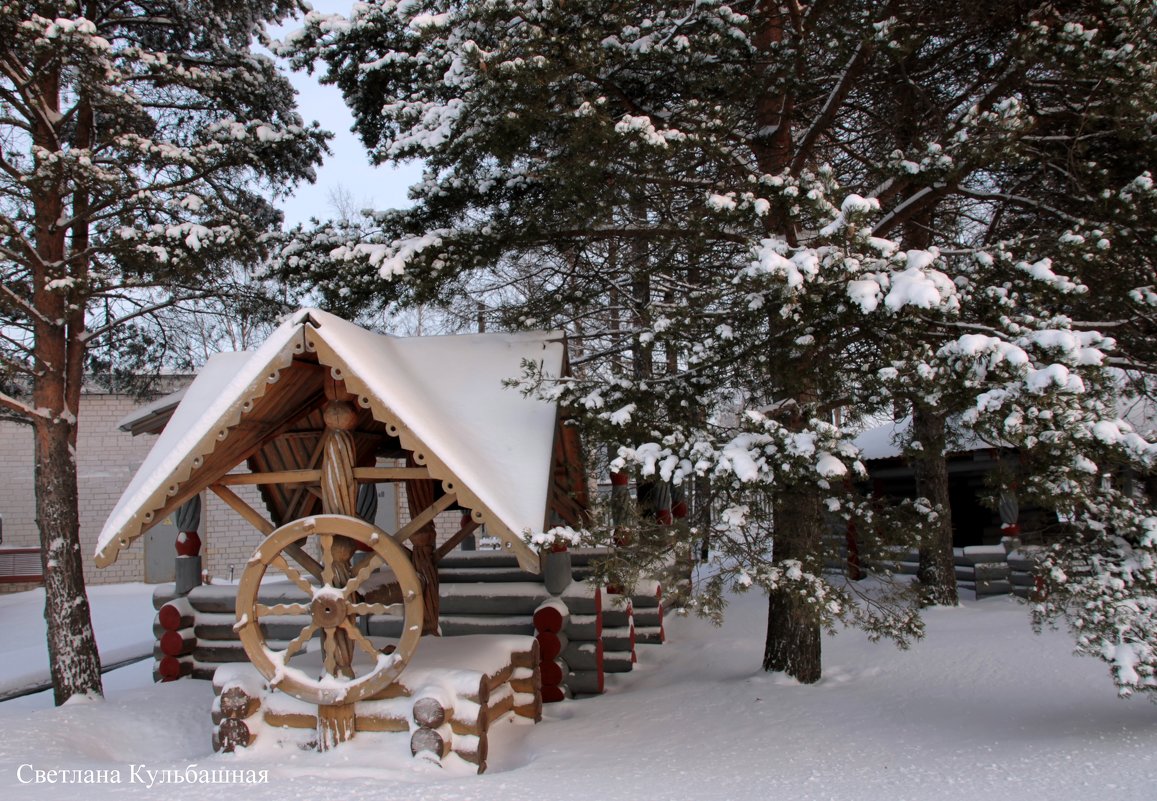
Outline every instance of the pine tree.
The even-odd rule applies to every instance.
[[[295,2],[108,2],[6,2],[0,9],[0,262],[2,272],[3,368],[8,386],[28,388],[30,395],[0,394],[5,411],[33,427],[35,446],[36,517],[42,544],[50,661],[57,704],[73,695],[101,693],[99,661],[91,629],[80,554],[75,461],[78,404],[90,350],[104,336],[184,299],[212,296],[220,280],[213,271],[228,260],[254,264],[266,250],[265,234],[279,222],[277,213],[263,196],[310,177],[324,147],[324,134],[303,124],[293,107],[293,89],[271,60],[249,49],[267,22],[281,20],[298,7]]]
[[[915,610],[903,603],[855,603],[856,585],[832,581],[823,573],[825,537],[833,517],[854,525],[869,556],[904,528],[922,534],[932,585],[952,582],[944,488],[910,504],[879,510],[858,497],[853,484],[862,474],[846,428],[832,424],[837,409],[875,412],[901,402],[919,405],[922,448],[942,484],[947,418],[1021,450],[1034,468],[1021,487],[1041,502],[1070,509],[1068,487],[1088,501],[1078,516],[1095,527],[1109,506],[1088,473],[1090,432],[1115,420],[1105,365],[1113,343],[1068,317],[1083,284],[1041,259],[1046,246],[1067,241],[1054,227],[1035,239],[1001,234],[1011,208],[1041,209],[1042,198],[1010,198],[1003,184],[1032,164],[1033,125],[1056,118],[1078,132],[1081,126],[1050,102],[1030,111],[1024,100],[1057,85],[1054,50],[1071,45],[1072,30],[1047,47],[1053,4],[832,3],[720,2],[613,3],[606,0],[455,2],[426,1],[358,6],[349,20],[315,15],[290,47],[299,65],[321,60],[355,112],[359,133],[378,161],[420,158],[428,165],[411,210],[382,213],[359,224],[356,241],[335,225],[302,235],[289,251],[288,268],[349,303],[390,281],[388,298],[431,301],[456,292],[476,292],[512,325],[564,325],[581,340],[581,373],[546,390],[584,413],[587,435],[612,445],[612,470],[634,469],[641,480],[688,484],[709,478],[722,513],[713,527],[716,549],[729,560],[699,601],[708,612],[718,612],[723,581],[760,586],[770,597],[765,666],[810,682],[820,678],[820,630],[842,618],[903,642],[920,632]],[[1123,433],[1112,456],[1144,467],[1145,448]],[[1098,13],[1112,6],[1092,1],[1071,13]]]
[[[423,158],[428,168],[413,211],[380,215],[378,235],[339,245],[331,227],[293,247],[291,266],[299,274],[318,262],[317,275],[332,294],[356,292],[364,278],[347,270],[357,264],[406,277],[395,292],[426,300],[472,283],[479,273],[503,264],[545,278],[552,288],[521,308],[518,323],[582,323],[582,348],[604,357],[582,356],[587,373],[555,391],[588,414],[588,431],[626,447],[646,479],[652,470],[640,445],[668,440],[677,469],[660,471],[665,481],[710,474],[726,496],[766,495],[774,520],[774,547],[758,523],[721,524],[721,541],[743,528],[759,541],[733,575],[768,590],[772,629],[764,666],[813,682],[820,677],[819,631],[858,607],[823,579],[824,509],[835,509],[854,468],[837,457],[843,435],[824,421],[846,399],[844,368],[854,350],[847,303],[840,303],[848,276],[870,266],[924,280],[931,261],[856,239],[854,228],[833,222],[861,215],[860,207],[828,198],[834,182],[812,155],[833,126],[831,97],[842,98],[876,42],[874,4],[841,3],[807,14],[772,3],[553,3],[509,2],[466,4],[430,2],[360,6],[349,21],[316,15],[292,45],[300,64],[322,57],[355,113],[358,131],[377,159]],[[888,614],[867,624],[904,640],[915,631],[911,613],[882,605]],[[684,457],[697,448],[714,461],[687,469]],[[739,417],[724,424],[718,412],[738,403]]]

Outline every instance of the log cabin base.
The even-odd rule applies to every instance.
[[[408,737],[413,757],[438,762],[452,754],[476,767],[479,774],[486,769],[490,729],[501,721],[538,722],[542,717],[543,697],[538,642],[530,636],[484,635],[449,638],[426,638],[402,677],[372,698],[342,707],[318,707],[272,689],[258,671],[246,662],[218,666],[212,678],[215,696],[212,711],[214,749],[227,752],[254,744],[259,733],[271,729],[311,730],[319,734],[310,743],[322,749],[321,731],[335,738],[323,746],[330,749],[362,732],[397,733]],[[327,733],[339,724],[343,731],[335,736]]]

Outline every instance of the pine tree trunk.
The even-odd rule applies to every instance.
[[[35,423],[35,483],[37,524],[40,532],[45,590],[45,614],[50,669],[56,705],[62,704],[74,695],[103,695],[100,660],[91,624],[90,609],[85,588],[79,530],[77,479],[71,444],[70,424],[58,419]]]
[[[768,593],[768,622],[763,663],[764,671],[783,672],[804,684],[816,683],[821,677],[821,630],[815,604],[809,604],[798,590],[780,588]],[[822,515],[820,499],[812,487],[786,488],[778,494],[775,509],[774,559],[778,565],[789,559],[801,560],[806,570],[819,552],[821,545]]]
[[[913,435],[922,446],[912,459],[918,493],[933,504],[939,514],[919,549],[918,579],[922,603],[927,606],[957,606],[958,599],[953,548],[953,534],[947,465],[945,454],[946,439],[944,414],[923,404],[915,403],[913,410]]]
[[[64,185],[47,181],[32,195],[37,258],[32,274],[36,376],[33,383],[34,478],[36,518],[40,536],[44,580],[47,641],[55,704],[60,705],[75,695],[103,695],[99,660],[85,587],[79,532],[78,488],[75,458],[76,429],[84,362],[84,305],[51,285],[57,279],[71,277],[81,286],[88,280],[86,255],[68,259],[65,234],[72,235],[73,255],[87,248],[88,224],[78,221],[68,230],[58,224],[66,209]],[[58,147],[60,119],[60,72],[46,65],[39,71],[38,94],[55,116],[45,115],[32,129],[33,142],[49,154]],[[78,105],[74,145],[90,146],[93,114],[86,102]],[[87,211],[87,194],[79,190],[73,195],[75,216]]]

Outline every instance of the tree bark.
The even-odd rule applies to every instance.
[[[84,304],[72,301],[70,291],[51,288],[53,280],[69,276],[69,262],[66,258],[66,231],[59,223],[65,211],[65,193],[60,178],[47,177],[33,195],[36,253],[34,262],[32,304],[36,312],[33,321],[36,372],[33,383],[34,473],[36,519],[40,537],[44,579],[47,640],[55,704],[61,705],[74,695],[103,695],[99,660],[85,587],[79,535],[78,489],[75,458],[76,430],[83,370]],[[36,92],[49,110],[59,113],[59,72],[43,64]],[[58,149],[59,133],[50,114],[33,125],[33,143],[50,153]],[[79,108],[76,137],[91,136],[91,114],[86,103]],[[87,244],[87,225],[77,222],[71,230],[74,250]],[[88,273],[83,259],[74,259],[71,277],[84,281]],[[77,196],[78,211],[88,204],[82,191]],[[53,173],[45,164],[38,164],[38,170],[49,177]]]
[[[818,615],[818,604],[809,603],[799,588],[782,586],[768,593],[768,621],[763,664],[764,671],[784,672],[804,684],[816,683],[821,677],[821,631]],[[821,548],[822,506],[818,495],[811,486],[780,489],[774,508],[774,560],[782,565],[785,560],[800,560],[806,572]]]
[[[937,517],[919,548],[918,578],[922,604],[926,606],[957,606],[958,599],[953,548],[953,533],[946,456],[946,422],[944,413],[918,402],[913,405],[912,427],[914,437],[922,446],[913,456],[911,461],[916,480],[917,492],[931,503],[937,511]]]
[[[61,705],[74,695],[103,695],[100,660],[91,623],[90,608],[85,589],[79,532],[77,479],[70,440],[71,425],[61,419],[35,424],[35,473],[36,515],[40,535],[45,591],[45,616],[50,669],[56,705]]]

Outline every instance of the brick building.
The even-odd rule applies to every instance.
[[[98,534],[122,493],[157,439],[148,433],[131,434],[129,422],[148,412],[139,398],[93,387],[84,392],[80,406],[77,457],[80,504],[80,534],[87,584],[171,581],[176,529],[170,521],[163,521],[107,568],[97,569],[92,559]],[[38,564],[38,556],[28,553],[19,564],[12,560],[10,551],[39,548],[39,535],[35,521],[32,433],[28,426],[0,420],[0,518],[3,538],[0,544],[0,592],[13,592],[37,586],[34,582],[7,582],[4,575],[23,574]],[[214,578],[227,581],[239,577],[259,538],[252,527],[208,492],[202,496],[203,510],[200,531],[204,545],[202,553],[205,570]],[[404,493],[395,493],[393,485],[379,485],[378,525],[392,531],[409,519]],[[446,512],[436,520],[441,541],[459,528],[459,515]],[[254,487],[240,487],[236,490],[252,505],[261,509],[260,497]],[[189,377],[179,377],[173,383],[186,383]]]

